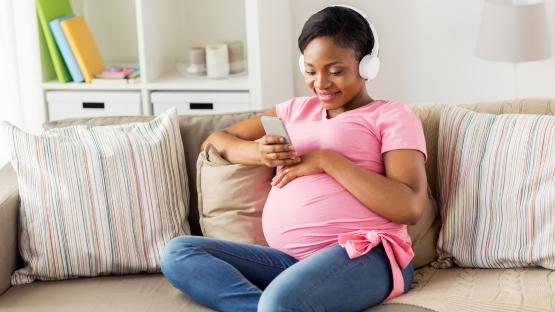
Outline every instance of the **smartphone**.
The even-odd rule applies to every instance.
[[[293,144],[289,136],[282,119],[280,117],[262,116],[261,121],[267,135],[280,136],[284,138],[284,144]]]

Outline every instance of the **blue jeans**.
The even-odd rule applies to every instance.
[[[245,244],[197,236],[181,236],[170,241],[164,249],[161,260],[161,267],[164,274],[173,285],[199,303],[219,311],[360,311],[380,303],[389,295],[393,287],[390,263],[381,244],[363,256],[350,260],[345,249],[336,244],[300,261],[278,250],[269,247]],[[401,270],[405,285],[404,292],[408,291],[413,279],[413,263]]]

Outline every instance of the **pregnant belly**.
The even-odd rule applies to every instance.
[[[280,189],[273,187],[266,202],[263,214],[263,228],[266,239],[270,246],[280,250],[298,259],[302,259],[337,242],[338,235],[363,230],[376,230],[399,229],[400,225],[381,217],[366,207],[329,175],[324,173],[297,178]]]

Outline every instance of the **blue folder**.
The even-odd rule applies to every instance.
[[[60,25],[60,22],[67,19],[75,17],[75,14],[70,15],[55,19],[49,22],[49,26],[52,32],[54,38],[74,82],[83,82],[84,78],[80,70],[75,58],[62,29]]]

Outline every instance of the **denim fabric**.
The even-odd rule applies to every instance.
[[[388,296],[392,289],[391,265],[381,244],[363,256],[350,260],[344,248],[336,244],[300,261],[278,250],[269,247],[245,244],[197,236],[181,236],[170,241],[164,250],[161,260],[162,271],[169,281],[177,288],[199,303],[219,311],[360,311],[380,303]],[[402,270],[406,293],[414,278],[412,262],[408,267]]]

